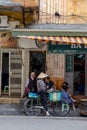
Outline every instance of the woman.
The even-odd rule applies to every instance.
[[[25,86],[25,90],[23,96],[23,97],[27,97],[28,96],[28,92],[38,93],[37,92],[37,85],[36,76],[35,72],[31,72],[31,74],[29,78],[28,78]]]
[[[68,86],[64,85],[62,85],[61,100],[61,102],[67,104],[71,104],[73,108],[73,110],[76,110],[74,103],[75,101],[71,96],[70,92],[69,94],[70,89],[69,91],[70,88]]]
[[[37,82],[37,89],[38,93],[40,96],[42,104],[43,105],[46,112],[46,115],[49,116],[50,115],[48,111],[48,107],[46,93],[47,95],[46,90],[46,85],[44,81],[44,78],[48,77],[48,75],[44,73],[41,72],[37,78],[38,79]]]

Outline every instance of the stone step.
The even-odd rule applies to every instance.
[[[0,115],[20,115],[21,113],[19,105],[15,104],[8,104],[4,103],[6,104],[2,103],[4,104],[0,104]]]
[[[18,98],[14,97],[16,98],[12,97],[0,97],[0,105],[2,103],[15,104],[15,103],[19,104],[21,100],[21,98]]]

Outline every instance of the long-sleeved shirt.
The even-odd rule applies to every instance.
[[[37,90],[39,91],[43,90],[44,92],[46,89],[46,85],[43,80],[37,80]]]
[[[64,91],[62,91],[61,94],[61,102],[69,104],[73,103],[73,102],[70,97],[68,92]]]

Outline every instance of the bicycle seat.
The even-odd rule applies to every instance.
[[[28,92],[28,97],[31,98],[38,98],[38,94],[36,93],[30,92],[29,94]]]

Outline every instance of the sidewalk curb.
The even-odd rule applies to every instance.
[[[32,119],[45,119],[58,120],[79,120],[77,121],[82,120],[80,121],[84,120],[82,121],[87,121],[87,118],[85,117],[53,117],[41,116],[42,117],[38,116],[27,116],[19,115],[21,116],[17,115],[8,115],[10,116],[6,115],[0,115],[0,117],[5,118],[5,117],[8,118],[6,117],[11,118],[12,117],[17,118],[15,117],[19,118]]]

